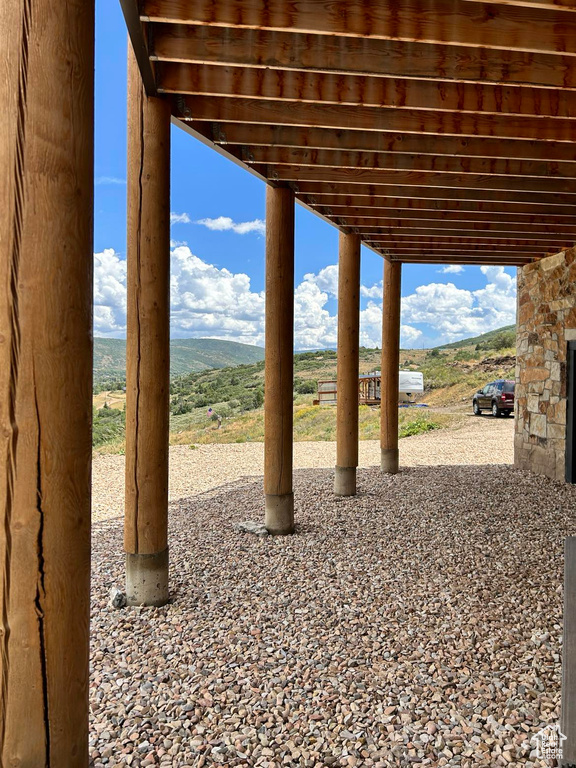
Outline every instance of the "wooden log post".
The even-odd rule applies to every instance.
[[[294,533],[294,502],[292,480],[293,458],[293,395],[294,295],[294,192],[288,188],[276,188],[268,186],[266,201],[266,284],[265,369],[265,456],[264,479],[265,503],[265,525],[270,533],[280,535]]]
[[[4,0],[0,4],[2,38],[0,90],[0,434],[0,722],[0,766],[87,768],[88,764],[88,719],[92,361],[94,18],[94,0],[28,1]]]
[[[382,333],[381,396],[381,470],[387,473],[397,473],[399,466],[398,437],[399,362],[401,283],[401,262],[389,262],[385,258],[384,263]]]
[[[128,150],[127,203],[128,227],[127,250],[127,380],[126,421],[126,493],[124,542],[126,554],[126,590],[128,603],[135,605],[164,605],[168,600],[168,452],[169,430],[169,328],[170,238],[169,225],[170,189],[170,105],[166,99],[146,97],[132,49],[129,44],[128,71]]]
[[[564,601],[562,673],[561,731],[568,739],[562,744],[563,756],[560,765],[567,766],[576,764],[576,536],[566,537],[565,544],[565,562]]]
[[[356,494],[356,473],[358,462],[359,353],[360,283],[360,252],[361,240],[358,234],[340,233],[339,240],[338,326],[337,355],[337,456],[334,491],[338,496],[350,496]]]

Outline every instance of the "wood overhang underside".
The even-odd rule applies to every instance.
[[[120,0],[147,93],[170,99],[174,121],[271,184],[292,186],[299,201],[344,231],[358,232],[366,245],[389,259],[403,262],[520,265],[575,244],[576,236],[576,48],[576,0],[499,0],[490,3],[472,0],[308,0]]]

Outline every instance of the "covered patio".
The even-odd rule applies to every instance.
[[[395,657],[394,680],[404,679],[399,705],[388,702],[392,684],[384,671],[371,701],[381,727],[399,706],[400,720],[425,694],[426,675],[447,681],[436,718],[467,718],[468,699],[458,691],[480,670],[478,656],[499,643],[487,692],[504,689],[511,699],[498,712],[506,728],[509,717],[543,723],[543,711],[558,713],[558,645],[528,659],[551,676],[520,683],[528,632],[560,633],[561,538],[572,533],[573,488],[537,476],[541,473],[562,481],[576,424],[569,369],[576,333],[574,253],[576,199],[573,116],[576,111],[576,8],[570,0],[402,0],[398,3],[261,0],[121,0],[130,39],[128,70],[128,309],[124,555],[115,530],[106,530],[96,545],[114,547],[102,564],[124,560],[128,605],[139,606],[117,620],[132,623],[130,659],[148,644],[148,617],[166,616],[165,635],[158,629],[156,651],[178,624],[180,636],[196,633],[192,591],[201,581],[185,509],[176,512],[169,537],[168,477],[170,276],[170,125],[175,124],[266,181],[266,344],[264,497],[253,489],[246,498],[274,537],[248,543],[247,556],[274,581],[277,566],[288,603],[273,604],[278,626],[295,590],[318,595],[318,612],[309,617],[333,629],[317,643],[318,659],[306,644],[307,619],[287,618],[273,653],[300,665],[299,692],[286,698],[271,659],[257,658],[262,710],[272,689],[290,724],[293,709],[317,694],[318,728],[324,742],[331,715],[320,700],[332,673],[315,663],[340,634],[348,657],[344,686],[333,682],[334,711],[349,727],[372,685],[371,670]],[[5,33],[0,84],[1,255],[0,328],[0,511],[0,767],[84,768],[89,764],[88,733],[92,367],[93,79],[94,3],[90,0],[7,0],[0,5],[0,27]],[[519,266],[522,293],[516,459],[527,472],[492,469],[478,480],[458,469],[458,493],[432,468],[398,473],[398,383],[401,271],[404,262]],[[334,474],[304,477],[294,491],[292,434],[294,244],[294,202],[308,207],[340,231],[338,318],[338,431]],[[383,259],[381,467],[357,481],[360,245]],[[364,764],[525,764],[531,753],[488,747],[488,763],[478,762],[476,746],[430,755],[408,728],[401,753],[381,744],[367,725],[361,746],[345,747],[347,765]],[[576,763],[576,552],[569,538],[566,574],[562,727],[568,738],[563,759]],[[193,642],[186,662],[195,669],[179,683],[196,720],[181,726],[180,740],[206,734],[203,707],[224,707],[227,686],[250,685],[205,665],[215,689],[201,689]],[[429,647],[405,646],[414,656],[402,661],[395,637],[424,630],[441,641],[462,618],[461,638],[476,634],[469,660],[454,642],[451,677]],[[367,554],[354,576],[362,604],[357,622],[328,586],[321,606],[321,573],[329,586],[348,544]],[[256,765],[240,737],[236,751],[191,750],[174,766],[221,762]],[[305,757],[279,750],[281,764],[329,764],[346,738],[339,728],[337,746]],[[113,685],[104,642],[95,657],[95,674],[107,694]],[[439,591],[420,600],[412,588],[431,557],[430,578]],[[467,602],[477,588],[484,607],[481,630],[471,629]],[[224,623],[240,621],[247,582],[226,608]],[[236,711],[234,726],[275,728],[277,712],[258,722]],[[520,656],[501,651],[515,644],[497,625],[505,610],[504,625],[518,629]],[[513,698],[522,685],[537,703],[529,717]],[[227,579],[230,549],[211,550],[219,573]],[[170,682],[143,665],[146,692]],[[515,604],[529,595],[534,606],[533,628]],[[528,559],[508,562],[501,536]],[[114,633],[113,616],[95,613],[93,622]],[[101,753],[98,735],[95,759],[113,766],[119,755]],[[204,509],[227,526],[231,519],[207,502]],[[367,601],[380,611],[373,624],[365,611]],[[490,585],[499,585],[498,605],[491,604]],[[272,631],[264,621],[248,638]],[[481,491],[491,478],[496,496]],[[207,580],[218,592],[227,583]],[[170,546],[176,566],[169,575]],[[205,512],[193,505],[194,521]]]

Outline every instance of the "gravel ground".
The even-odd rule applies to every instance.
[[[438,465],[443,464],[501,464],[513,462],[513,420],[469,416],[462,426],[455,429],[443,429],[400,440],[400,461],[403,466]],[[264,449],[262,443],[224,444],[201,445],[193,450],[188,446],[173,446],[170,450],[170,498],[172,502],[185,497],[263,474]],[[117,455],[95,455],[93,469],[93,513],[95,521],[123,515],[124,498],[124,457]],[[294,468],[328,468],[334,466],[336,457],[336,442],[299,442],[294,444]],[[360,467],[378,466],[380,462],[379,441],[361,441],[359,455]]]
[[[91,753],[94,766],[292,766],[545,766],[535,758],[533,736],[543,724],[557,722],[559,709],[563,538],[576,532],[576,488],[504,466],[479,467],[411,467],[390,478],[371,467],[359,471],[359,496],[340,500],[332,495],[333,472],[329,470],[300,470],[295,473],[297,534],[289,538],[259,537],[234,531],[234,522],[259,518],[262,507],[261,480],[251,480],[238,487],[214,490],[172,503],[170,540],[173,604],[159,609],[109,609],[106,602],[110,586],[122,584],[123,561],[120,525],[113,519],[95,525],[92,628]]]

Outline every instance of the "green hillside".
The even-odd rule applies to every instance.
[[[448,344],[442,345],[436,348],[443,350],[457,349],[474,346],[480,349],[498,349],[498,345],[494,346],[494,342],[501,339],[510,343],[503,344],[503,348],[513,346],[515,343],[516,325],[509,325],[486,333],[478,336],[461,340]]]
[[[264,358],[264,348],[233,342],[202,338],[198,339],[172,339],[170,344],[171,364],[171,378],[194,372],[205,370],[259,362]],[[122,381],[125,377],[126,353],[124,339],[96,338],[94,342],[94,375],[95,383],[103,387],[115,381]]]

